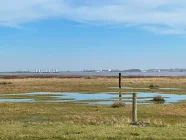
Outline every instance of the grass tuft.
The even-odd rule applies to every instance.
[[[93,79],[93,77],[91,76],[87,76],[83,78],[87,79]]]
[[[116,108],[125,107],[125,105],[124,101],[123,101],[119,100],[121,101],[116,101],[112,104],[111,105],[112,108]]]
[[[164,102],[165,101],[164,97],[160,96],[155,96],[153,99],[153,101],[158,102]]]
[[[159,86],[158,85],[150,84],[149,87],[151,89],[159,89]]]
[[[2,81],[1,83],[0,81],[0,85],[8,85],[13,83],[9,82]]]

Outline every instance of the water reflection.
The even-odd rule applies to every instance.
[[[119,100],[123,100],[120,98],[122,98],[121,89],[119,92]]]
[[[132,102],[132,94],[130,93],[124,93],[120,91],[119,92],[109,92],[99,93],[95,93],[89,94],[91,93],[70,92],[37,92],[31,93],[11,94],[0,94],[0,102],[74,102],[78,103],[97,104],[111,104],[116,101],[118,100],[122,100],[123,101],[127,104],[131,104]],[[152,101],[153,97],[157,96],[161,96],[165,98],[165,103],[174,103],[179,101],[186,100],[186,95],[184,94],[170,94],[156,93],[144,92],[141,92],[137,93],[137,102],[140,104],[151,104],[156,103]]]

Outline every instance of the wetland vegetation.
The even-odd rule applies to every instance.
[[[186,138],[186,101],[181,101],[181,102],[169,104],[138,104],[138,120],[148,122],[149,126],[134,126],[130,125],[131,121],[131,115],[132,107],[129,103],[120,108],[114,108],[110,105],[87,104],[83,103],[65,102],[19,102],[15,103],[11,102],[10,103],[0,102],[0,139],[144,139],[146,140],[153,139],[161,140],[159,139],[169,140],[178,139],[178,140]],[[11,98],[25,99],[25,95],[16,95],[21,93],[42,92],[83,92],[93,94],[97,92],[119,92],[119,89],[115,88],[107,88],[110,87],[115,87],[118,85],[118,81],[117,77],[91,77],[87,78],[83,77],[14,77],[8,77],[0,79],[0,82],[9,82],[13,84],[0,84],[0,90],[1,98],[6,95],[11,96]],[[166,89],[168,90],[154,89],[121,89],[121,92],[152,92],[159,92],[186,95],[186,77],[123,77],[122,81],[122,85],[125,86],[139,88],[147,88],[152,83],[155,85],[161,85],[160,88],[180,88],[184,90],[174,90]],[[47,96],[42,94],[34,96],[35,95],[28,94],[27,96],[39,100],[43,98],[47,100]],[[53,94],[49,94],[51,98],[55,98]]]

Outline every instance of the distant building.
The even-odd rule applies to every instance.
[[[139,69],[131,69],[127,70],[124,70],[124,72],[141,72],[141,70]]]
[[[58,70],[53,70],[49,69],[45,70],[35,69],[37,70],[28,70],[28,72],[33,73],[58,73]]]
[[[160,70],[156,69],[151,69],[147,70],[147,72],[160,72]]]

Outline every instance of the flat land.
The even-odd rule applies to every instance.
[[[131,114],[132,106],[130,105],[120,108],[113,108],[109,105],[93,105],[69,103],[44,103],[40,102],[38,103],[0,103],[0,139],[130,139],[143,139],[147,140],[151,139],[164,140],[186,139],[186,102],[182,102],[173,104],[138,105],[138,120],[150,123],[148,126],[134,126],[130,125],[131,119]],[[114,87],[118,86],[118,77],[84,77],[72,76],[68,77],[52,76],[44,76],[46,77],[38,76],[33,77],[27,76],[0,76],[0,94],[22,93],[27,92],[55,91],[62,92],[69,91],[78,92],[82,91],[91,93],[109,91],[118,91],[118,89],[111,89],[107,87]],[[122,77],[122,86],[147,88],[150,84],[158,85],[163,88],[181,88],[184,89],[180,91],[170,90],[162,91],[169,93],[179,93],[183,94],[186,93],[186,77]],[[152,92],[162,92],[158,89],[134,90],[122,89],[123,92],[135,92],[139,91]]]
[[[112,77],[90,76],[86,77],[82,76],[0,76],[0,89],[0,93],[14,93],[27,92],[48,91],[54,91],[59,92],[63,91],[63,92],[67,91],[78,92],[101,92],[118,91],[118,89],[112,89],[108,87],[118,87],[118,78],[116,77]],[[141,91],[148,92],[157,92],[178,93],[186,93],[186,77],[144,77],[138,76],[134,77],[130,76],[132,77],[123,77],[122,80],[122,86],[132,87],[139,88],[148,88],[150,84],[158,85],[161,88],[180,88],[184,90],[170,90],[148,89],[140,89],[142,90],[136,89],[124,89],[121,91],[126,92],[137,92]],[[2,83],[9,83],[7,84],[1,84]]]

